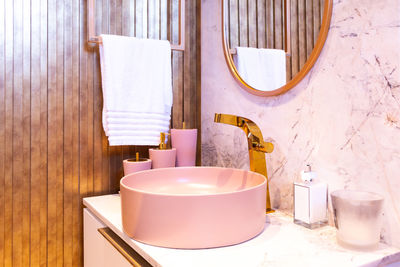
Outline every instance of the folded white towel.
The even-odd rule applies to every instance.
[[[147,136],[109,136],[108,138],[110,146],[130,145],[135,142],[135,145],[146,145],[155,146],[159,144],[160,140],[160,138],[153,137]]]
[[[113,131],[119,131],[144,130],[157,131],[159,136],[160,132],[168,132],[169,130],[169,125],[162,125],[142,124],[132,124],[128,125],[124,124],[109,124],[107,125],[108,129],[108,132]]]
[[[138,112],[140,113],[134,112],[118,112],[108,111],[106,115],[107,119],[112,118],[124,119],[122,118],[131,119],[141,119],[145,118],[146,119],[161,120],[163,121],[170,120],[170,115],[166,113],[160,114],[162,113],[150,113]]]
[[[158,131],[158,137],[161,132],[168,132],[169,130],[170,124],[169,120],[148,119],[144,118],[137,119],[115,118],[106,118],[106,124],[104,127],[106,136],[110,136],[109,130],[142,130],[144,131],[149,130]]]
[[[109,130],[109,136],[128,136],[132,137],[151,136],[158,136],[158,140],[160,140],[160,132],[162,131],[154,131],[146,129],[145,130],[141,129],[139,130]],[[157,142],[156,146],[158,144]]]
[[[102,75],[103,97],[103,127],[109,139],[111,145],[157,145],[160,133],[155,130],[161,128],[168,132],[170,120],[172,103],[171,51],[170,45],[168,41],[145,39],[140,39],[132,37],[109,35],[102,35],[102,45],[100,45],[101,71]],[[123,141],[124,135],[117,131],[124,130],[131,131],[134,124],[156,125],[156,128],[139,127],[134,129],[154,134],[146,139],[144,135],[139,135],[135,138],[128,137]],[[119,124],[118,129],[108,130],[113,128],[112,124]],[[117,139],[112,138],[114,134],[119,134]],[[157,140],[156,144],[152,140]]]
[[[275,90],[286,84],[286,56],[285,51],[277,49],[263,49],[243,47],[237,47],[237,53],[236,64],[239,74],[246,83],[256,89],[264,91],[270,91]]]
[[[136,123],[141,124],[152,124],[169,125],[169,121],[156,119],[148,119],[145,117],[136,119],[118,118],[107,118],[106,121],[109,124],[132,124]]]

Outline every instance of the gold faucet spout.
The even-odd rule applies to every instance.
[[[219,114],[215,113],[214,122],[227,124],[241,128],[245,133],[247,137],[250,163],[250,170],[259,173],[263,175],[267,178],[267,201],[266,205],[267,209],[267,213],[274,212],[271,206],[270,200],[269,187],[269,183],[266,166],[265,153],[271,153],[273,150],[273,144],[269,142],[264,142],[264,140],[261,131],[257,125],[252,121],[246,118],[238,116],[227,114]]]

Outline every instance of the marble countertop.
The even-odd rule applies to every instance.
[[[278,211],[268,215],[265,228],[261,234],[250,240],[237,245],[218,248],[189,250],[164,248],[144,244],[134,240],[125,235],[122,229],[120,195],[105,195],[103,196],[84,198],[83,203],[90,211],[102,221],[152,265],[169,267],[190,266],[194,267],[213,266],[305,266],[338,266],[345,267],[364,266],[383,266],[397,261],[400,267],[400,249],[388,246],[381,243],[378,249],[372,252],[366,252],[350,250],[339,246],[336,241],[336,228],[325,226],[318,229],[311,230],[295,224],[292,217]]]

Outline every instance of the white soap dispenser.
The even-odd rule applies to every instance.
[[[327,224],[327,185],[328,184],[316,181],[316,173],[311,171],[311,167],[308,163],[307,167],[307,171],[302,171],[301,176],[302,182],[294,182],[294,223],[304,226],[310,229],[313,229],[321,226]]]

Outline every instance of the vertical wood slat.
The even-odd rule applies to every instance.
[[[146,32],[143,31],[143,24],[144,19],[143,18],[144,8],[143,1],[138,1],[136,0],[135,3],[135,36],[139,38],[143,38],[147,37],[145,35]]]
[[[13,29],[13,5],[12,1],[5,1],[5,70],[5,140],[4,144],[5,158],[5,169],[4,196],[5,200],[4,207],[5,218],[4,235],[4,266],[12,266],[13,262],[13,217],[13,159],[13,111],[13,81],[12,83],[13,75],[13,46],[14,42]]]
[[[248,39],[248,16],[247,1],[249,0],[239,0],[239,26],[239,45],[242,46],[246,47],[249,46]]]
[[[136,7],[135,0],[129,0],[129,14],[128,19],[129,17],[129,22],[128,22],[130,30],[129,32],[129,36],[135,36],[135,27],[136,11]]]
[[[48,211],[48,222],[47,261],[50,266],[57,266],[57,184],[57,164],[59,155],[57,149],[57,70],[57,4],[56,0],[48,0],[48,9],[53,11],[48,13],[48,34],[53,37],[48,39],[48,45],[48,160],[48,203],[47,207]]]
[[[266,6],[265,10],[266,16],[266,48],[274,48],[274,1],[272,0],[266,0]]]
[[[316,42],[319,34],[321,24],[322,18],[321,20],[320,7],[320,1],[318,0],[313,0],[313,10],[312,14],[313,20],[313,44],[315,45]]]
[[[239,15],[238,10],[239,12],[239,7],[238,0],[229,0],[229,11],[230,12],[229,17],[230,18],[229,25],[229,30],[230,28],[229,34],[229,38],[231,47],[235,47],[239,46]]]
[[[185,29],[185,43],[184,64],[184,69],[183,73],[184,77],[184,83],[183,87],[184,91],[183,96],[184,96],[183,113],[183,121],[185,121],[188,128],[197,128],[196,122],[197,112],[196,113],[197,105],[196,106],[197,98],[197,90],[193,90],[196,88],[196,65],[191,59],[196,57],[196,34],[191,34],[191,27],[196,28],[196,10],[195,5],[197,4],[193,1],[187,1],[185,7],[185,22],[186,20]]]
[[[93,170],[94,168],[93,178],[94,182],[93,189],[94,192],[108,192],[103,189],[103,178],[102,180],[103,172],[103,146],[102,142],[103,136],[102,135],[103,130],[102,125],[102,112],[94,112],[93,125],[93,141],[95,145],[93,150],[94,156],[94,163]],[[98,53],[94,53],[94,80],[93,95],[94,99],[93,105],[94,111],[102,110],[102,99],[101,82],[100,65],[100,61]],[[122,20],[123,26],[123,33],[127,35],[132,36],[134,25],[130,23],[130,15],[132,4],[134,8],[134,2],[129,0],[123,0],[123,11],[124,15]],[[97,29],[102,29],[102,21],[100,16],[97,16],[95,23]],[[103,5],[97,5],[96,14],[102,14]],[[129,10],[125,11],[125,8]]]
[[[5,60],[6,58],[5,67],[5,140],[4,144],[5,158],[5,169],[4,196],[5,200],[4,207],[5,218],[4,237],[4,266],[12,266],[13,262],[13,182],[13,104],[13,47],[14,43],[13,28],[13,1],[5,1]]]
[[[56,178],[52,178],[55,180],[56,194],[55,212],[56,224],[56,260],[57,266],[62,267],[64,263],[63,245],[64,241],[63,237],[64,235],[64,206],[63,208],[64,200],[64,122],[64,46],[64,1],[56,1],[56,38],[55,42],[56,50],[56,63],[55,68],[56,74],[55,101],[55,107],[56,113],[55,118],[56,122],[54,130],[55,134],[54,138],[56,143],[56,149],[55,147],[56,155],[55,154],[56,161]]]
[[[80,51],[79,56],[79,102],[78,106],[79,114],[79,132],[78,136],[79,142],[79,176],[78,182],[79,194],[82,198],[87,196],[88,188],[87,182],[88,178],[88,141],[88,124],[87,93],[88,83],[87,79],[88,59],[87,43],[86,41],[87,31],[86,29],[87,21],[84,16],[79,16],[79,47]],[[109,5],[109,18],[110,24],[109,29],[110,33],[115,33],[115,23],[110,23],[115,21],[115,0],[110,0]],[[78,257],[83,258],[82,245],[82,228],[78,228],[78,235],[79,239],[77,244],[78,250]],[[79,0],[79,14],[85,14],[85,3]],[[81,225],[83,218],[82,213],[78,213],[77,222]],[[83,210],[82,201],[79,197],[78,210]]]
[[[298,3],[298,28],[299,34],[298,38],[299,56],[299,66],[303,66],[306,61],[306,55],[307,51],[306,44],[306,18],[305,14],[306,8],[306,0],[299,0]]]
[[[292,77],[298,73],[300,68],[299,67],[299,51],[298,44],[299,44],[298,40],[299,36],[298,27],[298,0],[289,0],[293,2],[291,2],[291,58],[290,56],[291,64],[291,71]]]
[[[166,0],[158,0],[159,2],[160,7],[159,10],[160,21],[159,25],[160,29],[160,37],[159,39],[163,40],[167,40],[169,36],[168,35],[168,1]]]
[[[0,8],[0,44],[0,144],[3,148],[0,154],[0,266],[82,266],[82,196],[115,193],[122,173],[122,158],[133,156],[137,150],[144,156],[148,156],[148,147],[109,147],[101,125],[102,95],[98,48],[86,43],[87,33],[86,0],[39,0],[34,3],[30,0],[2,1]],[[96,14],[102,14],[95,19],[97,32],[133,35],[137,29],[141,29],[144,37],[148,35],[164,39],[174,37],[173,43],[179,42],[179,1],[153,0],[153,13],[159,19],[143,14],[139,28],[137,24],[137,5],[142,5],[141,11],[147,11],[147,0],[96,0]],[[198,53],[196,11],[200,0],[186,6],[186,34],[188,50],[183,52],[177,51],[173,53],[173,72],[174,100],[178,98],[173,107],[173,124],[180,128],[184,118],[189,127],[197,127],[199,118],[198,64],[196,60]],[[147,31],[147,19],[154,19],[153,30]],[[175,11],[170,13],[168,3]]]
[[[73,5],[70,1],[66,1],[64,9],[64,27],[63,31],[64,35],[64,68],[63,72],[65,77],[63,86],[64,102],[64,112],[63,116],[64,130],[64,147],[73,148],[73,91],[73,13]],[[73,251],[73,236],[70,231],[73,227],[73,189],[72,191],[73,177],[73,161],[74,155],[72,149],[64,149],[63,176],[64,176],[63,201],[63,260],[64,266],[68,266],[72,267]]]
[[[23,112],[23,53],[23,5],[22,0],[16,0],[13,7],[14,15],[14,32],[13,46],[14,50],[13,67],[13,191],[13,237],[12,241],[13,255],[13,266],[23,266],[22,258],[23,248],[22,240],[23,224],[23,218],[22,214],[23,210],[23,165],[23,150],[22,146],[23,138],[23,124],[22,120]]]
[[[151,39],[160,39],[160,5],[159,0],[149,0],[148,3],[148,38]]]
[[[30,249],[31,266],[40,266],[40,253],[41,227],[40,222],[41,180],[41,163],[40,142],[41,116],[40,112],[41,108],[41,97],[40,93],[41,83],[41,64],[40,55],[41,49],[40,22],[41,16],[39,3],[36,5],[32,5],[31,10],[32,17],[31,32],[32,32],[31,55],[31,108],[32,112],[31,117],[31,149],[30,153],[31,159],[31,201],[30,205],[31,209],[30,213],[31,219],[31,228],[30,235],[31,251]]]
[[[257,48],[257,42],[258,44],[257,35],[258,32],[257,27],[257,0],[248,0],[248,39],[249,47],[253,47]]]
[[[184,101],[183,100],[184,96],[183,95],[183,78],[183,61],[184,59],[182,53],[178,51],[172,51],[172,66],[173,88],[173,101],[174,105],[172,111],[172,128],[182,128],[182,124],[184,119],[183,110]],[[178,20],[179,16],[179,0],[171,0],[171,22],[172,32],[171,36],[172,40],[172,43],[179,43],[179,24]],[[187,53],[187,51],[184,52]]]
[[[284,28],[282,16],[284,13],[282,10],[282,0],[274,0],[274,48],[277,49],[284,49],[283,44],[283,36]]]
[[[229,36],[231,35],[230,30],[230,26],[229,28],[230,23],[230,19],[229,2],[227,1],[225,1],[223,5],[223,9],[222,11],[224,15],[225,19],[223,25],[223,30],[226,36],[228,37],[227,42],[230,43],[230,39]],[[226,34],[227,33],[229,34]]]
[[[129,36],[130,34],[130,24],[129,15],[131,11],[130,6],[130,0],[122,0],[121,8],[122,14],[121,22],[122,24],[122,35]],[[100,18],[96,17],[97,20]],[[100,14],[98,13],[96,12],[96,14]]]
[[[116,21],[115,19],[116,27],[116,34],[118,35],[122,35],[122,18],[123,10],[122,1],[124,0],[114,0],[116,1],[115,6]]]
[[[80,68],[74,67],[72,71],[72,88],[67,88],[67,90],[71,90],[72,100],[72,108],[71,112],[72,120],[72,139],[73,139],[71,148],[72,152],[72,177],[72,230],[72,241],[73,245],[72,250],[72,266],[81,266],[81,249],[82,249],[80,233],[80,227],[76,227],[81,223],[81,217],[80,213],[81,209],[80,202],[80,186],[79,182],[80,168],[80,141],[79,137],[80,133],[80,111],[79,107],[80,97],[79,89],[80,83]],[[80,0],[72,0],[72,66],[80,66],[80,33],[81,23],[79,14],[80,14]],[[104,20],[108,21],[107,14],[104,14]]]
[[[48,71],[48,20],[49,16],[47,0],[41,0],[40,5],[40,84],[40,152],[41,156],[40,169],[40,198],[40,266],[45,266],[49,263],[47,257],[48,253],[47,241],[48,239],[48,212],[47,208],[48,202],[48,146]]]
[[[23,23],[22,27],[23,47],[23,88],[22,92],[23,96],[22,122],[23,136],[22,150],[23,156],[22,160],[23,164],[23,176],[22,180],[23,186],[21,187],[23,196],[22,201],[23,213],[22,232],[22,266],[30,266],[30,249],[31,245],[30,238],[30,234],[31,222],[30,215],[31,175],[30,171],[31,165],[31,159],[30,155],[31,139],[31,92],[30,85],[31,87],[31,4],[30,0],[23,0],[23,11],[22,9]]]
[[[305,14],[306,20],[306,49],[307,53],[306,54],[306,58],[308,58],[312,51],[314,46],[314,32],[313,34],[314,27],[313,22],[314,24],[313,15],[313,0],[306,0],[306,10]]]
[[[257,47],[260,48],[266,48],[266,0],[257,0],[257,42]]]
[[[292,76],[292,71],[291,50],[291,13],[290,15],[291,7],[291,0],[282,0],[284,7],[282,11],[284,22],[284,35],[283,37],[284,49],[286,52],[286,82],[290,81]]]

